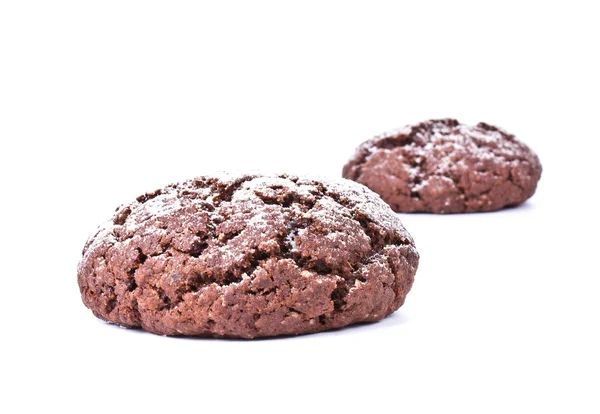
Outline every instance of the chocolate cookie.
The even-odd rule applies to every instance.
[[[365,187],[349,181],[329,182],[311,180],[288,176],[261,176],[248,175],[235,177],[200,177],[139,196],[133,203],[118,208],[112,218],[86,243],[78,269],[78,281],[83,301],[98,318],[127,327],[140,327],[155,334],[251,338],[269,336],[302,334],[342,327],[353,323],[378,321],[401,307],[412,284],[419,258],[412,239],[390,208],[375,194]]]
[[[397,212],[465,213],[491,211],[520,204],[533,195],[542,172],[542,168],[538,158],[528,147],[506,132],[496,127],[483,123],[472,126],[464,125],[453,119],[427,121],[414,126],[408,126],[376,137],[360,145],[354,156],[343,168],[343,177],[362,183],[377,193]]]

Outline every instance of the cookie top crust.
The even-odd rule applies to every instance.
[[[451,213],[489,211],[521,203],[534,194],[542,169],[540,162],[536,154],[512,135],[500,128],[481,122],[474,126],[462,125],[455,119],[428,120],[417,125],[404,127],[380,135],[361,144],[354,155],[344,167],[342,175],[347,178],[364,184],[379,194],[396,212],[420,212]]]
[[[334,225],[340,215],[365,226],[372,224],[402,244],[415,244],[399,219],[378,196],[363,186],[348,180],[312,180],[289,176],[233,175],[222,173],[218,176],[202,177],[170,185],[163,189],[141,195],[134,202],[117,208],[113,218],[101,225],[96,235],[88,240],[83,251],[84,258],[100,244],[122,243],[137,236],[166,237],[172,241],[178,237],[173,234],[193,235],[197,240],[190,241],[195,247],[176,243],[182,251],[197,256],[208,255],[226,241],[241,235],[271,234],[267,228],[274,223],[275,215],[287,222],[286,227],[292,232],[302,231],[304,224],[316,219],[326,228]],[[340,235],[333,232],[327,239],[337,242]]]
[[[368,285],[366,271],[376,274],[375,266],[384,266],[392,278],[387,281],[394,296],[376,315],[381,318],[399,307],[410,287],[418,259],[413,240],[398,218],[378,196],[363,186],[348,180],[329,181],[308,179],[284,175],[224,175],[196,178],[141,195],[132,203],[119,207],[111,220],[105,223],[85,245],[78,271],[78,279],[84,302],[98,317],[125,326],[140,326],[155,333],[247,337],[302,333],[371,319],[373,315],[336,318],[336,313],[343,313],[351,299],[351,291],[359,292],[363,284]],[[295,330],[279,330],[271,324],[263,329],[233,324],[229,318],[215,316],[215,303],[185,317],[196,320],[186,324],[177,311],[195,306],[194,297],[205,294],[221,301],[226,295],[256,295],[261,275],[265,272],[272,276],[285,272],[277,267],[285,266],[294,281],[301,275],[314,289],[327,287],[327,304],[311,304],[310,297],[304,300],[305,312],[300,312],[305,324]],[[397,257],[400,251],[410,259],[405,263],[411,270],[399,272],[388,256]],[[275,297],[265,303],[267,307],[290,298],[274,287]],[[262,311],[245,309],[246,314],[260,315]],[[248,302],[245,297],[233,302]]]

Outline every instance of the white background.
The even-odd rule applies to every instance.
[[[122,1],[4,1],[0,3],[1,274],[2,390],[0,409],[3,413],[34,412],[276,412],[528,413],[543,412],[600,413],[599,315],[600,299],[598,192],[600,28],[594,2],[410,2],[260,2],[136,2]],[[539,154],[544,170],[537,194],[522,207],[495,213],[448,216],[401,215],[422,257],[414,286],[403,308],[381,323],[296,338],[248,341],[167,338],[108,325],[94,318],[80,301],[75,271],[85,239],[120,205],[148,190],[214,170],[265,170],[337,177],[359,143],[387,129],[438,117],[454,117],[465,123],[488,122],[513,132]]]

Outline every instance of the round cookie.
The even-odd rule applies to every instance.
[[[343,168],[342,176],[365,185],[377,193],[397,212],[463,213],[492,211],[522,203],[534,194],[542,169],[539,159],[528,147],[503,130],[484,123],[473,126],[464,125],[453,119],[427,121],[413,126],[409,126],[377,136],[359,146],[354,156]]]
[[[419,258],[412,239],[390,208],[375,194],[365,187],[350,181],[324,182],[283,175],[277,176],[245,176],[202,177],[180,183],[140,196],[132,203],[118,208],[112,218],[85,244],[78,268],[78,282],[84,304],[100,319],[127,327],[139,327],[157,334],[248,338],[311,333],[362,322],[373,322],[388,316],[402,305],[412,285]]]

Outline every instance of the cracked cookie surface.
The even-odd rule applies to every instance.
[[[428,121],[389,132],[376,137],[359,146],[354,156],[343,168],[343,177],[365,185],[380,195],[395,212],[461,213],[493,211],[520,204],[533,195],[541,175],[542,169],[539,159],[528,147],[502,129],[483,123],[472,126],[464,125],[453,119]]]
[[[110,221],[103,225],[84,247],[78,269],[78,282],[84,304],[100,319],[127,327],[139,327],[157,334],[248,338],[309,333],[342,327],[353,323],[378,321],[401,307],[412,285],[419,259],[413,240],[403,227],[399,219],[379,197],[368,189],[351,181],[327,182],[289,176],[225,175],[221,177],[200,177],[142,195],[130,204],[119,207]]]

